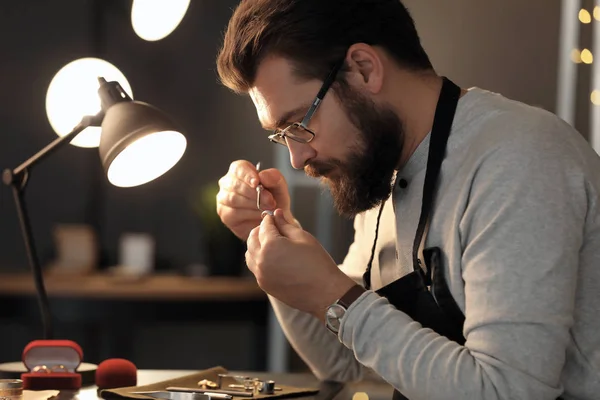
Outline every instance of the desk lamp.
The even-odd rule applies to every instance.
[[[98,77],[99,87],[98,92],[102,109],[95,115],[84,116],[80,122],[68,133],[59,137],[14,169],[6,169],[3,173],[3,182],[12,189],[29,264],[33,274],[43,323],[44,339],[53,339],[53,332],[50,309],[42,272],[37,255],[25,201],[24,194],[32,168],[59,148],[68,143],[87,127],[101,127],[99,151],[101,161],[110,183],[119,187],[132,187],[146,183],[161,176],[175,165],[183,155],[187,142],[173,122],[160,110],[148,104],[133,100],[116,80],[108,82],[102,77]]]

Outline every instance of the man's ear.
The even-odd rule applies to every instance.
[[[350,85],[373,94],[377,94],[381,90],[383,83],[384,68],[381,56],[374,47],[363,43],[358,43],[351,46],[348,50],[346,56],[346,61],[350,70],[345,74]]]

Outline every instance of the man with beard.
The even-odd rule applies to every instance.
[[[464,90],[434,71],[407,10],[398,0],[243,0],[232,15],[218,59],[218,69],[222,82],[237,93],[248,93],[271,140],[288,147],[292,166],[328,184],[339,213],[354,217],[355,239],[342,265],[337,266],[326,251],[293,217],[285,179],[275,168],[258,172],[249,161],[235,161],[220,182],[217,211],[224,223],[248,245],[246,261],[262,289],[267,292],[290,343],[319,378],[340,381],[357,380],[369,368],[395,387],[395,399],[594,399],[600,391],[600,262],[599,157],[576,131],[554,115],[479,88]],[[262,214],[256,207],[257,186],[262,185],[261,204],[275,215]]]

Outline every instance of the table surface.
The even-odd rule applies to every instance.
[[[392,388],[388,385],[380,381],[365,381],[363,382],[353,383],[346,385],[345,389],[335,397],[336,400],[351,399],[355,393],[367,393],[369,400],[391,400],[392,396]],[[246,371],[231,371],[232,373],[257,377],[261,379],[272,379],[283,384],[301,387],[319,387],[319,382],[312,374],[306,373],[258,373]],[[140,370],[138,373],[138,385],[145,385],[191,374],[199,371],[181,370]],[[95,386],[82,389],[73,400],[98,400],[97,392],[97,388]],[[316,397],[298,397],[296,399],[313,399]],[[65,400],[61,395],[60,400]]]
[[[44,275],[45,286],[49,297],[71,297],[93,299],[130,300],[195,301],[241,301],[266,300],[266,295],[260,288],[253,277],[191,277],[180,275],[150,275],[142,278],[120,277],[106,274],[73,275],[55,274]],[[34,281],[32,275],[28,273],[2,273],[0,277],[0,295],[35,295]]]

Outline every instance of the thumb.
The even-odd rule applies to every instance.
[[[274,217],[264,214],[265,215],[260,225],[258,235],[259,240],[261,247],[269,239],[271,239],[282,236],[282,234],[278,229],[277,225],[276,225],[273,220]]]
[[[274,214],[273,217],[276,226],[282,236],[292,239],[299,238],[303,231],[303,230],[294,223],[289,221],[286,217],[286,214],[281,209],[277,209]]]
[[[290,212],[290,195],[288,189],[287,183],[283,175],[279,170],[272,168],[260,172],[260,181],[264,188],[270,192],[274,198],[277,208],[280,208],[287,212]]]

